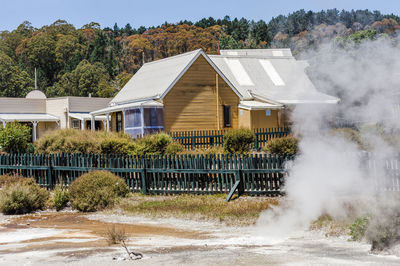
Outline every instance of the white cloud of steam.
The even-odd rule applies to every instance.
[[[333,216],[346,215],[343,203],[353,199],[372,196],[376,193],[373,183],[375,178],[386,178],[382,176],[373,176],[377,173],[383,174],[384,170],[368,171],[363,168],[362,151],[357,144],[343,137],[331,135],[331,119],[338,113],[346,120],[379,123],[384,131],[390,132],[393,128],[400,129],[400,120],[394,118],[394,105],[400,103],[400,45],[395,44],[393,40],[384,39],[363,43],[357,47],[342,49],[334,49],[328,45],[315,52],[305,54],[301,57],[310,61],[309,74],[318,89],[328,94],[341,98],[341,103],[336,106],[312,105],[299,105],[293,110],[292,119],[294,123],[294,132],[302,138],[299,145],[300,153],[293,163],[288,175],[285,188],[286,196],[282,205],[262,213],[256,227],[257,233],[261,231],[264,236],[276,236],[287,237],[297,230],[309,228],[310,223],[322,214],[327,213]],[[382,135],[370,130],[361,130],[362,138],[368,142],[372,153],[382,159],[391,158],[398,152],[398,148],[392,147]]]

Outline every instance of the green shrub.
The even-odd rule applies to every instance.
[[[164,154],[173,155],[180,153],[184,150],[184,147],[179,143],[175,141],[172,141],[167,147]]]
[[[72,183],[69,189],[70,199],[73,207],[78,210],[86,212],[99,210],[113,205],[118,198],[126,196],[129,192],[129,188],[128,187],[123,179],[107,171],[95,171],[84,174],[73,182]]]
[[[359,241],[363,239],[365,237],[365,233],[368,227],[369,223],[369,218],[367,217],[359,217],[355,219],[355,221],[350,226],[350,232],[351,240],[355,241]]]
[[[100,152],[104,154],[130,154],[134,152],[134,147],[133,142],[130,136],[122,134],[108,134],[101,140],[100,145]]]
[[[27,148],[28,143],[30,139],[30,129],[28,126],[17,123],[8,123],[5,128],[0,128],[0,146],[2,151],[9,153],[25,153]]]
[[[169,145],[173,142],[172,138],[167,134],[163,133],[157,133],[159,134],[149,135],[145,136],[134,141],[135,151],[136,154],[141,155],[162,154],[165,154]]]
[[[212,147],[202,148],[198,148],[194,150],[187,150],[180,152],[180,154],[184,154],[197,155],[197,154],[202,155],[211,155],[224,154],[226,153],[223,147],[217,146],[210,146]]]
[[[62,185],[57,185],[54,190],[53,192],[54,192],[52,199],[52,204],[56,209],[58,211],[64,209],[69,201],[69,194],[65,187],[61,186]]]
[[[287,136],[287,137],[271,139],[271,140],[267,142],[266,146],[262,149],[268,153],[285,154],[296,155],[298,151],[298,140],[292,136]]]
[[[25,179],[21,179],[17,182],[12,182],[4,186],[0,192],[0,210],[5,214],[23,214],[42,209],[45,207],[49,195],[47,191],[39,186],[32,178],[27,178]]]
[[[248,129],[240,128],[242,129],[231,130],[226,133],[223,138],[224,144],[224,150],[229,153],[246,153],[250,151],[254,142],[256,138],[254,132],[249,129]]]

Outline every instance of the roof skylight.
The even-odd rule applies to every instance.
[[[224,58],[224,60],[228,66],[234,76],[236,80],[239,84],[241,86],[254,86],[254,84],[253,82],[244,68],[241,63],[238,59],[232,59]]]
[[[276,86],[285,86],[285,83],[280,76],[270,61],[268,60],[260,59],[262,60],[259,60],[260,63],[271,80],[274,84]]]

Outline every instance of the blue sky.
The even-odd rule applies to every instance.
[[[273,17],[282,14],[287,14],[299,9],[318,11],[322,9],[336,8],[349,10],[354,9],[363,9],[378,10],[384,13],[392,13],[400,15],[400,0],[294,0],[243,0],[239,1],[231,0],[202,0],[198,1],[180,0],[144,0],[140,1],[134,0],[49,0],[0,0],[0,30],[13,30],[21,23],[26,20],[30,21],[35,28],[50,24],[58,19],[64,19],[73,24],[78,28],[92,21],[101,23],[101,27],[113,26],[116,21],[120,27],[130,23],[133,27],[158,25],[166,22],[177,22],[185,19],[195,21],[205,17],[221,18],[226,15],[233,17],[243,17],[256,20],[263,19],[267,21]]]

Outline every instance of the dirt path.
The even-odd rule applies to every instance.
[[[43,212],[30,215],[11,217],[0,216],[0,265],[58,265],[62,264],[73,265],[88,265],[92,264],[101,265],[155,265],[208,265],[212,264],[227,265],[294,265],[400,265],[400,258],[391,256],[375,256],[368,253],[369,245],[346,241],[336,238],[326,238],[315,232],[304,232],[298,236],[279,241],[269,239],[255,234],[246,228],[239,228],[227,227],[212,223],[173,219],[152,219],[119,215],[105,214],[96,214],[87,216],[72,212]],[[106,230],[114,225],[117,228],[123,228],[129,238],[129,248],[143,253],[145,258],[133,262],[123,259],[127,255],[119,245],[109,246],[104,237]]]

